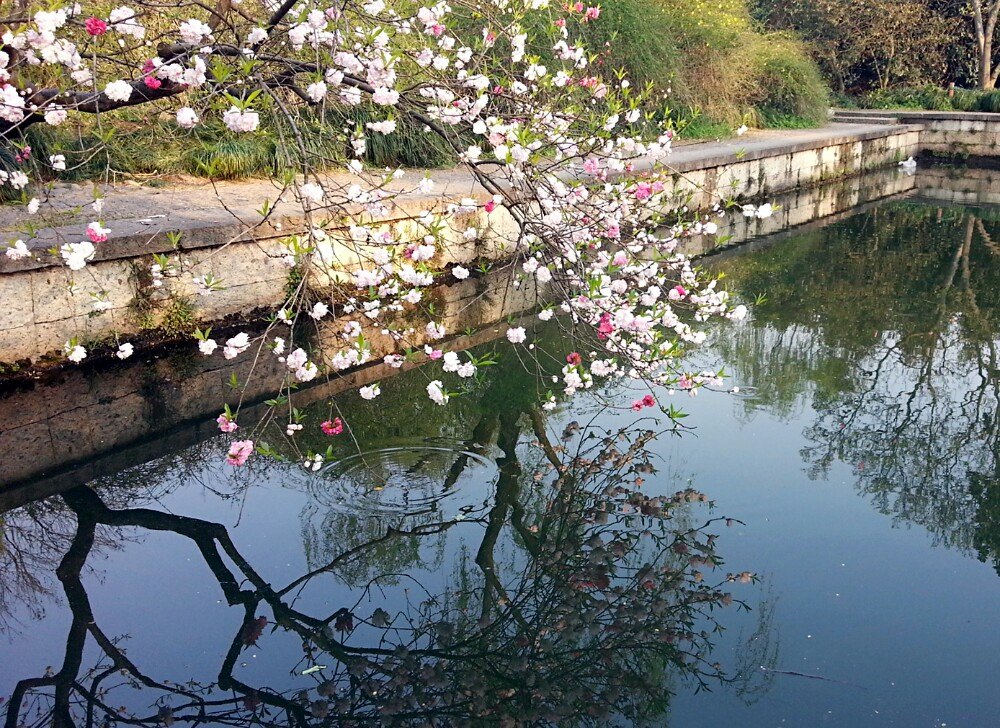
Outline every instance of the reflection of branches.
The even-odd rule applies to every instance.
[[[591,429],[581,432],[572,455],[567,447],[551,448],[560,458],[550,477],[527,488],[519,461],[520,417],[509,410],[482,431],[497,436],[500,475],[495,499],[481,517],[389,528],[366,544],[353,546],[278,589],[250,565],[221,524],[145,508],[112,508],[93,490],[79,487],[61,496],[76,518],[75,536],[56,570],[73,616],[62,666],[55,674],[21,680],[7,705],[6,726],[51,724],[61,726],[112,722],[138,726],[172,722],[303,726],[338,720],[383,724],[460,725],[475,720],[604,724],[616,714],[636,720],[665,709],[665,676],[672,669],[702,681],[724,677],[707,659],[712,610],[733,601],[722,585],[707,585],[701,572],[719,567],[713,537],[703,529],[673,525],[673,513],[702,498],[691,490],[657,498],[642,494],[630,484],[650,467],[646,447],[656,433],[623,431],[598,436]],[[101,629],[80,577],[100,526],[174,533],[193,542],[229,604],[241,610],[240,627],[232,637],[214,686],[186,686],[150,677]],[[359,613],[361,603],[398,574],[374,575],[357,600],[317,617],[295,606],[303,593],[336,576],[337,565],[404,537],[416,539],[457,529],[479,529],[478,550],[459,581],[440,594],[407,577],[421,596],[393,615],[380,607],[368,616]],[[261,638],[267,625],[296,636],[303,646],[296,672],[324,664],[308,690],[293,691],[249,685],[233,673],[243,651]],[[139,693],[156,695],[153,710],[123,711],[118,688],[105,682],[121,673]],[[103,656],[91,670],[83,670],[84,645],[90,639]],[[543,420],[534,417],[534,436],[546,437]],[[512,543],[521,547],[499,559]]]
[[[812,404],[818,415],[805,432],[808,444],[802,453],[815,477],[825,474],[835,460],[852,464],[860,487],[877,509],[902,522],[920,524],[939,542],[962,549],[981,548],[998,540],[982,530],[996,527],[996,521],[984,514],[1000,476],[1000,432],[997,427],[1000,394],[995,315],[998,304],[990,220],[967,210],[940,223],[929,209],[902,207],[872,214],[879,226],[860,235],[850,223],[825,233],[823,252],[847,263],[829,268],[812,257],[812,269],[824,271],[822,281],[806,283],[795,277],[793,300],[764,315],[783,320],[777,325],[762,321],[741,331],[730,353],[788,365],[774,379],[748,377],[764,393],[774,380],[776,410],[787,412],[784,403],[799,396],[805,376],[813,386]],[[884,317],[882,321],[871,320],[873,311]]]
[[[976,230],[982,229],[982,221],[970,213],[939,288],[932,325],[920,335],[921,346],[904,354],[898,346],[886,344],[883,358],[892,364],[873,368],[860,392],[846,396],[809,430],[814,444],[806,452],[814,462],[828,462],[834,456],[854,463],[864,489],[880,510],[925,526],[940,542],[966,549],[973,545],[977,501],[970,497],[970,480],[977,473],[1000,474],[1000,442],[996,425],[998,399],[996,350],[990,322],[977,303],[971,261]]]

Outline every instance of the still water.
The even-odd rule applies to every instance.
[[[417,369],[383,381],[378,401],[338,396],[356,442],[302,433],[317,450],[332,442],[339,459],[315,474],[295,464],[259,463],[237,471],[221,462],[227,443],[216,438],[2,515],[0,565],[0,692],[8,725],[385,725],[1000,726],[1000,464],[997,343],[1000,324],[1000,211],[983,208],[938,207],[903,201],[886,204],[821,229],[707,259],[739,298],[767,297],[743,324],[718,329],[697,363],[726,368],[726,391],[656,397],[687,412],[685,433],[670,432],[665,418],[628,409],[638,392],[604,388],[545,412],[548,373],[525,370],[505,341],[481,347],[498,355],[471,393],[439,408],[426,399],[427,373]],[[535,340],[558,338],[558,329],[537,324]],[[309,415],[326,420],[332,403],[320,402]]]

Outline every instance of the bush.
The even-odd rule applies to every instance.
[[[991,91],[981,95],[979,99],[978,110],[985,112],[1000,112],[1000,91]]]
[[[758,64],[755,79],[759,96],[754,104],[762,119],[788,117],[818,123],[826,119],[829,102],[829,94],[818,68],[808,57],[801,45],[787,38],[770,35],[763,37],[752,50],[752,62]]]
[[[865,108],[882,109],[905,109],[951,111],[957,110],[962,111],[977,110],[983,92],[956,88],[953,96],[949,97],[948,90],[935,86],[922,86],[920,87],[898,87],[875,91],[860,98],[860,105]]]
[[[797,126],[822,122],[827,116],[828,92],[817,67],[801,44],[783,34],[761,34],[755,29],[743,0],[619,0],[602,6],[602,17],[588,29],[588,43],[592,48],[607,47],[607,53],[598,61],[606,72],[620,67],[634,83],[654,85],[679,122],[700,117],[699,126],[754,124],[785,122]]]
[[[947,111],[971,111],[1000,112],[1000,91],[985,92],[972,89],[955,88],[953,95],[949,96],[948,90],[934,86],[898,87],[873,92],[857,99],[863,108],[882,109],[905,109]]]
[[[741,124],[789,127],[811,126],[826,119],[828,95],[817,68],[802,45],[785,35],[758,33],[742,0],[618,0],[603,6],[600,19],[585,28],[587,46],[603,52],[593,62],[594,71],[611,80],[621,69],[635,85],[652,85],[670,117],[687,136],[722,137]],[[301,144],[315,166],[338,167],[349,155],[332,140],[343,136],[330,130],[357,127],[380,117],[364,106],[327,108],[325,121],[309,118],[310,111],[303,111],[298,134],[283,131],[280,119],[270,118],[266,126],[275,132],[234,137],[217,124],[203,123],[191,132],[180,132],[171,117],[159,116],[154,106],[141,112],[125,110],[101,131],[86,117],[75,127],[31,127],[27,141],[47,158],[50,154],[65,154],[70,168],[60,179],[88,179],[105,175],[149,176],[187,174],[225,179],[271,175],[299,160]],[[454,156],[444,141],[403,117],[394,135],[367,134],[366,162],[374,166],[440,167],[454,163]],[[477,40],[482,30],[481,19],[470,17],[461,34]],[[532,49],[544,58],[552,52],[550,45]]]
[[[981,91],[968,89],[956,88],[954,96],[952,99],[952,105],[955,110],[964,111],[974,111],[979,110],[981,101],[983,94]]]
[[[328,112],[325,123],[304,113],[299,119],[299,134],[295,137],[290,130],[282,131],[278,119],[269,120],[268,127],[278,129],[278,135],[254,134],[236,136],[227,132],[221,123],[207,121],[190,132],[181,132],[172,120],[162,119],[140,123],[127,118],[116,119],[112,132],[103,142],[91,119],[83,118],[78,127],[37,125],[29,128],[25,140],[39,158],[47,159],[52,154],[65,154],[69,169],[59,177],[63,180],[92,179],[109,173],[133,176],[193,175],[227,179],[270,176],[301,160],[300,142],[312,164],[318,167],[340,166],[349,158],[346,149],[339,147],[341,135],[330,132],[334,128],[354,128],[376,118],[366,106]],[[400,120],[397,131],[390,135],[369,134],[365,161],[373,166],[441,167],[454,161],[443,140],[404,118]],[[0,154],[0,169],[6,163]]]

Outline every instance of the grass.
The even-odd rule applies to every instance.
[[[794,125],[818,125],[826,119],[830,93],[802,43],[784,34],[758,32],[743,0],[620,0],[602,5],[601,19],[587,28],[589,45],[594,49],[607,48],[597,65],[609,69],[623,68],[629,79],[640,85],[651,84],[678,124],[690,123],[688,134],[707,132],[717,137],[724,125],[730,130],[745,122],[751,126],[784,125],[794,118]]]
[[[68,168],[59,179],[70,181],[116,176],[149,177],[180,175],[210,176],[219,180],[271,176],[300,162],[305,157],[310,165],[319,169],[340,166],[350,158],[338,139],[343,138],[329,132],[331,128],[354,128],[378,117],[372,110],[362,107],[330,109],[323,121],[307,111],[299,119],[299,135],[275,118],[260,126],[271,131],[234,136],[218,122],[206,122],[190,131],[181,130],[171,119],[157,118],[152,122],[135,120],[136,111],[116,117],[113,127],[100,132],[90,118],[82,119],[77,127],[35,125],[28,130],[25,140],[32,148],[35,159],[45,159],[54,154],[65,154]],[[369,134],[365,161],[372,166],[444,167],[454,162],[445,141],[404,119],[392,135]],[[14,169],[13,153],[0,147],[0,168]]]

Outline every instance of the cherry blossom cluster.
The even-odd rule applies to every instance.
[[[484,0],[456,9],[443,0],[423,6],[384,0],[340,3],[221,0],[216,7],[182,0],[156,9],[88,3],[39,6],[4,31],[0,56],[0,135],[12,143],[31,124],[59,125],[145,103],[171,114],[179,136],[213,123],[235,136],[294,131],[305,113],[323,116],[344,107],[365,105],[372,120],[352,128],[329,125],[351,157],[330,176],[331,161],[304,154],[282,183],[279,198],[300,204],[305,224],[284,237],[282,258],[298,282],[261,332],[241,331],[216,341],[209,330],[195,332],[203,356],[274,358],[286,370],[287,438],[302,429],[288,400],[295,387],[370,362],[374,335],[391,337],[398,350],[384,359],[391,366],[426,357],[441,373],[430,376],[426,394],[442,406],[478,375],[478,362],[447,347],[448,330],[426,298],[430,286],[468,279],[471,268],[448,263],[449,245],[489,238],[509,254],[516,286],[530,286],[545,303],[540,320],[558,316],[588,347],[565,361],[560,388],[568,396],[601,380],[628,380],[692,391],[716,378],[682,370],[684,349],[706,339],[702,324],[712,318],[739,319],[746,315],[713,280],[704,280],[680,249],[686,235],[717,231],[716,214],[680,220],[668,158],[674,138],[627,79],[595,71],[580,37],[581,25],[599,21],[600,8],[577,3],[558,7],[547,0]],[[371,170],[363,163],[370,138],[394,134],[403,118],[442,138],[476,184],[476,193],[461,199],[438,198],[407,227],[382,225],[405,195],[434,196],[434,180],[400,170]],[[8,242],[4,255],[11,259],[49,255],[61,261],[76,285],[114,231],[104,225],[99,199],[85,236],[45,251],[33,246],[30,234]],[[201,297],[225,288],[224,276],[180,255],[157,255],[149,266],[148,286],[158,289],[187,281]],[[46,193],[27,190],[32,179],[54,178],[68,169],[65,154],[42,160],[20,148],[24,171],[0,174],[0,183],[22,191],[29,214],[37,214]],[[243,465],[254,451],[253,439],[234,441],[228,460]],[[514,325],[505,334],[512,344],[535,350],[526,327]],[[88,353],[75,338],[66,345],[67,359],[78,364]],[[263,204],[261,220],[247,224],[246,237],[271,220],[273,207]],[[238,409],[219,418],[220,429],[231,434],[237,427]],[[333,418],[313,426],[338,435],[346,423]],[[360,397],[374,400],[382,391],[377,383],[359,388]],[[743,207],[743,215],[767,217],[771,207]],[[346,244],[357,253],[350,267],[339,257]],[[509,222],[501,234],[491,221],[503,212]],[[106,298],[96,290],[94,313],[104,313]],[[132,344],[119,343],[119,358],[132,354]],[[312,336],[320,325],[333,336]]]

